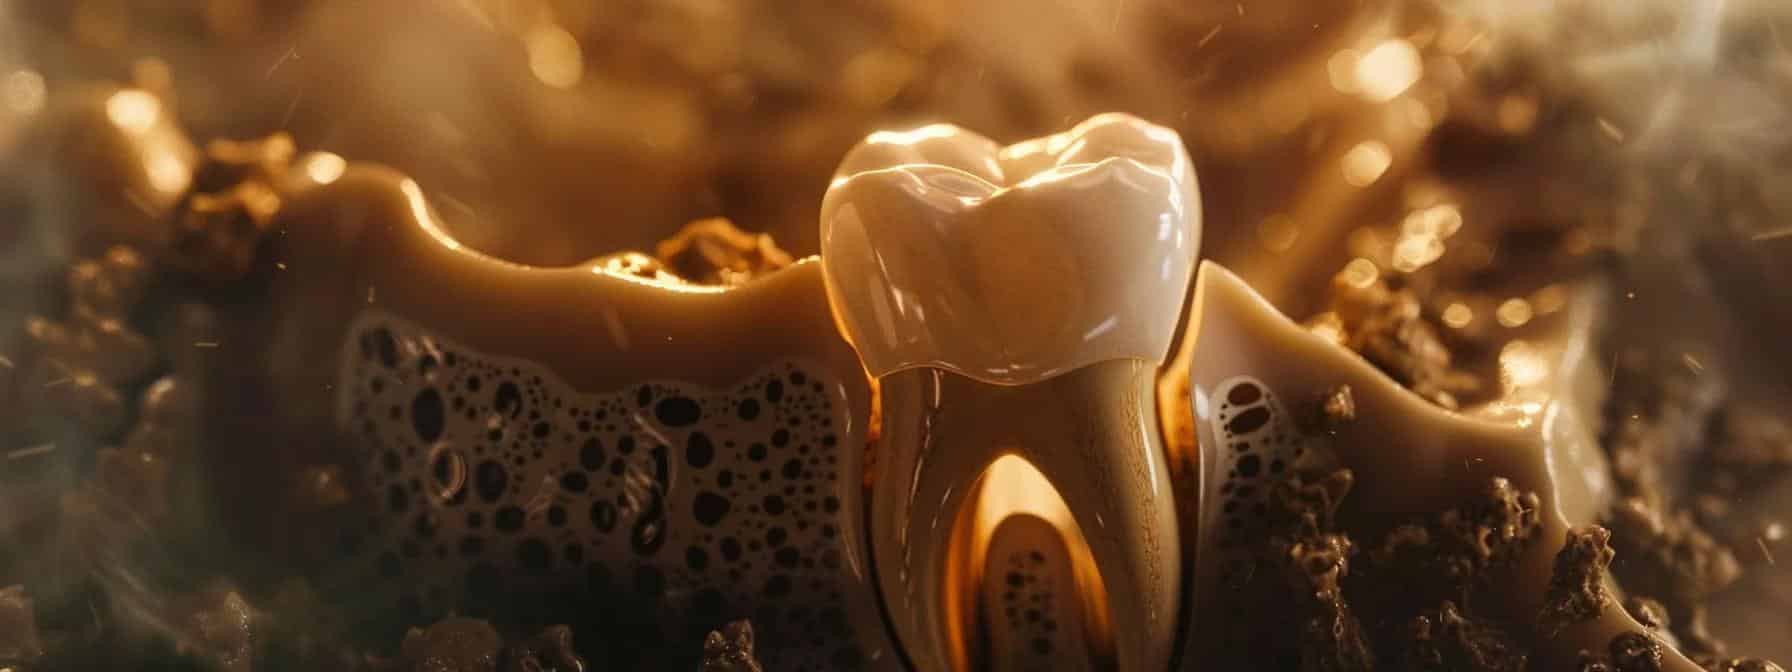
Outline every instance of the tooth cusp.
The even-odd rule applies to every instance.
[[[993,184],[1002,184],[1004,171],[997,158],[1001,148],[989,139],[951,124],[933,124],[908,131],[881,131],[872,134],[848,152],[837,168],[836,174],[842,176],[906,165],[938,165],[958,170]]]

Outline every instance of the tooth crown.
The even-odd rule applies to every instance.
[[[1199,243],[1199,199],[1189,158],[1175,133],[1122,114],[1098,115],[1068,132],[999,149],[985,137],[942,124],[904,133],[875,133],[847,156],[822,206],[823,269],[838,322],[874,377],[922,366],[948,369],[987,382],[1022,385],[1103,360],[1130,358],[1161,362],[1172,340]]]

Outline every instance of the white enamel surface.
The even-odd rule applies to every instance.
[[[874,377],[921,365],[943,368],[987,382],[1024,385],[1099,361],[1127,358],[1162,361],[1172,340],[1201,237],[1199,197],[1188,156],[1176,133],[1123,114],[1093,117],[1070,131],[1001,148],[982,136],[947,125],[875,134],[848,154],[822,205],[821,226],[823,268],[837,319]]]

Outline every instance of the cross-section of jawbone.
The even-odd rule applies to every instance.
[[[334,426],[344,437],[345,455],[291,452],[275,468],[294,474],[333,458],[362,494],[329,544],[352,587],[415,624],[452,611],[478,615],[513,604],[525,618],[568,618],[635,633],[642,624],[665,626],[664,639],[641,638],[635,646],[647,652],[655,641],[695,653],[705,632],[735,618],[753,617],[765,662],[777,670],[894,669],[899,657],[887,641],[864,551],[861,462],[870,407],[870,385],[828,311],[819,265],[811,259],[728,289],[632,275],[613,259],[560,268],[529,267],[489,258],[460,245],[442,231],[416,184],[389,171],[323,156],[302,159],[277,220],[267,359],[258,363],[274,396],[252,422],[276,438],[285,427]],[[221,473],[251,474],[248,465],[222,455]],[[267,453],[234,459],[266,465]]]
[[[821,235],[828,294],[842,328],[881,387],[883,428],[871,509],[873,545],[883,597],[904,650],[919,669],[946,670],[962,662],[964,644],[952,632],[948,592],[975,588],[947,584],[950,533],[987,466],[1002,455],[1018,455],[1033,464],[1069,504],[1109,597],[1105,616],[1112,620],[1119,670],[1157,670],[1166,666],[1176,617],[1181,559],[1152,390],[1182,308],[1199,238],[1199,202],[1190,161],[1175,133],[1122,114],[1097,116],[1065,133],[1001,148],[985,138],[948,125],[874,135],[848,154],[822,205]]]
[[[1602,310],[1604,291],[1595,283],[1582,284],[1564,309],[1500,351],[1500,394],[1489,402],[1457,412],[1438,407],[1397,384],[1359,356],[1296,325],[1224,268],[1207,261],[1200,267],[1186,337],[1158,389],[1188,537],[1194,557],[1184,670],[1199,670],[1228,644],[1219,633],[1243,611],[1240,573],[1243,548],[1261,541],[1265,499],[1279,482],[1300,471],[1310,479],[1347,468],[1355,479],[1336,511],[1336,527],[1372,550],[1390,528],[1467,505],[1497,479],[1506,479],[1511,491],[1536,493],[1538,528],[1509,564],[1492,569],[1493,589],[1475,593],[1476,607],[1508,624],[1514,637],[1536,640],[1531,664],[1568,666],[1580,650],[1601,651],[1614,634],[1644,630],[1613,600],[1596,615],[1553,634],[1534,629],[1555,558],[1572,526],[1593,523],[1610,495],[1604,462],[1595,440],[1605,380],[1589,350],[1590,333]],[[1665,669],[1695,671],[1691,663],[1670,651]],[[1332,421],[1320,409],[1333,397]],[[1360,552],[1353,563],[1373,555]]]

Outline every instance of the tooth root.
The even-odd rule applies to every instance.
[[[975,442],[959,441],[944,428],[948,409],[971,410],[963,404],[951,404],[942,386],[952,378],[943,371],[913,368],[881,379],[883,426],[871,494],[871,543],[877,578],[898,644],[916,670],[951,670],[962,658],[948,626],[953,615],[947,601],[949,549],[959,512],[982,470],[996,454],[992,447]]]
[[[1180,590],[1181,559],[1170,483],[1157,428],[1145,403],[1155,380],[1155,368],[1137,360],[1099,364],[1071,376],[1095,378],[1088,384],[1059,387],[1048,392],[1067,406],[1058,411],[1073,419],[1071,425],[1055,427],[1042,416],[1029,428],[1038,448],[1025,453],[1062,493],[1083,532],[1110,599],[1109,616],[1115,629],[1120,670],[1158,670],[1165,666]]]
[[[1075,578],[1075,565],[1061,532],[1049,522],[1034,515],[1020,514],[1003,519],[990,538],[980,590],[989,631],[989,669],[993,672],[1083,672],[1091,669],[1092,654],[1085,630],[1082,604]]]
[[[1167,664],[1180,590],[1181,557],[1168,474],[1148,400],[1156,368],[1139,360],[1115,360],[1086,367],[1040,383],[1022,386],[994,386],[936,370],[910,370],[885,378],[885,440],[873,493],[873,534],[881,584],[899,636],[919,669],[950,669],[960,645],[944,625],[949,621],[947,566],[949,533],[965,508],[965,498],[994,459],[1008,453],[1030,461],[1063,497],[1086,541],[1109,601],[1106,617],[1114,627],[1119,670],[1160,670]]]

